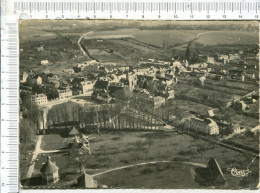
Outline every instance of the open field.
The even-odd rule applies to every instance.
[[[124,29],[109,31],[97,31],[87,36],[86,39],[96,39],[104,37],[107,39],[107,36],[113,34],[110,39],[115,39],[115,38],[119,39],[128,36],[139,41],[150,44],[160,47],[163,47],[164,39],[168,45],[168,46],[177,45],[183,44],[192,40],[197,37],[197,34],[204,31],[194,30],[141,30],[133,28],[134,29]]]
[[[177,163],[176,161],[172,163],[163,163],[151,164],[144,166],[138,166],[124,169],[107,173],[100,176],[95,177],[98,183],[107,185],[108,187],[115,188],[144,188],[148,189],[161,188],[165,189],[170,188],[200,188],[199,184],[194,181],[195,176],[195,172],[193,167],[186,164]]]
[[[206,165],[208,161],[211,157],[215,157],[221,166],[227,181],[226,188],[238,188],[239,184],[244,178],[235,178],[226,170],[233,167],[244,168],[252,161],[253,157],[209,143],[192,137],[191,136],[165,132],[140,132],[110,131],[102,130],[100,134],[92,134],[89,136],[90,140],[90,145],[92,154],[87,156],[83,164],[87,173],[93,175],[118,167],[146,162],[159,161],[170,161],[170,163],[159,163],[121,169],[96,176],[99,185],[104,185],[115,188],[179,188],[183,187],[192,188],[213,188],[213,186],[208,184],[201,184],[196,179],[196,170],[200,167],[182,163],[183,162],[191,162]],[[36,164],[31,181],[39,179],[41,165],[46,162],[47,155],[50,155],[52,160],[56,163],[59,169],[61,180],[53,186],[65,185],[65,183],[74,181],[79,174],[80,169],[79,164],[74,158],[69,159],[66,153],[46,153],[38,155],[38,161]],[[51,135],[44,135],[43,139],[44,149],[53,150],[59,149],[67,145],[71,139],[67,138],[62,138],[58,135],[53,134]],[[259,171],[253,165],[250,169],[254,175]],[[244,184],[246,188],[249,184]]]
[[[194,42],[200,43],[206,45],[226,44],[256,44],[257,41],[258,43],[258,33],[252,32],[233,31],[220,31],[218,32],[206,33],[199,36],[199,38]]]

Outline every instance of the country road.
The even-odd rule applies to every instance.
[[[32,163],[29,167],[27,173],[26,178],[31,178],[32,176],[33,170],[34,172],[35,162],[32,161],[37,158],[38,155],[41,151],[41,144],[43,136],[44,135],[39,135],[38,137],[37,135],[37,140],[34,152],[33,151],[33,155],[30,163]]]
[[[88,32],[84,34],[81,36],[79,37],[81,38],[79,38],[77,43],[84,56],[88,56],[88,52],[87,54],[86,52],[83,48],[81,44],[82,39],[86,36],[92,33],[93,33],[93,31],[89,31],[91,32]]]
[[[151,164],[161,163],[165,163],[176,162],[174,161],[169,161],[163,160],[165,161],[158,161],[144,162],[130,165],[124,166],[119,167],[111,169],[95,174],[92,175],[92,177],[94,177],[107,173],[123,169],[131,167],[146,165]],[[191,162],[182,162],[189,165],[191,165],[201,167],[208,167],[206,166],[208,165],[199,163]]]

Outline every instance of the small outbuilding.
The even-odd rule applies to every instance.
[[[55,182],[59,181],[59,172],[58,174],[59,169],[56,165],[56,164],[52,162],[50,156],[47,157],[47,162],[44,164],[43,164],[41,169],[40,170],[42,174],[42,183],[44,184],[53,183],[57,183]]]

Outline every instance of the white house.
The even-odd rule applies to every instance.
[[[72,96],[72,91],[69,89],[65,89],[67,90],[58,90],[59,98],[60,99],[68,98]]]
[[[36,80],[37,85],[42,85],[42,79],[39,75]]]
[[[87,92],[92,92],[93,90],[94,82],[90,81],[83,81],[81,83],[80,81],[78,88],[79,86],[79,90],[80,88],[83,94]]]
[[[42,65],[48,65],[49,63],[49,61],[47,60],[43,60],[39,63]]]
[[[47,97],[45,94],[35,94],[37,95],[32,95],[31,98],[32,102],[33,102],[38,105],[40,104],[44,104],[48,102]]]

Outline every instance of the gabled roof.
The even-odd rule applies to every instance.
[[[220,174],[220,176],[221,176],[224,181],[225,179],[225,178],[221,168],[220,167],[216,159],[215,158],[211,158],[208,163],[208,167],[210,170],[211,174],[213,178],[213,180],[216,180]]]
[[[55,165],[57,164],[55,164],[50,160],[50,156],[47,157],[47,162],[44,164],[43,165],[41,169],[39,170],[43,173],[41,174],[51,174],[56,172],[60,169]]]
[[[70,135],[79,135],[79,131],[74,127],[73,127],[69,134]]]
[[[102,89],[107,89],[109,82],[108,81],[98,80],[97,80],[94,86],[95,88]]]

